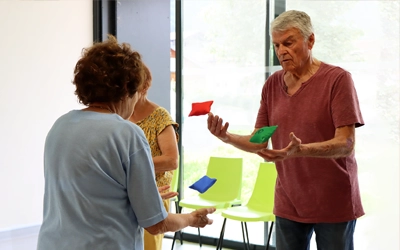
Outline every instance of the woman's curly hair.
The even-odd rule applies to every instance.
[[[139,91],[141,91],[147,93],[147,92],[151,85],[152,79],[152,75],[149,68],[148,69],[147,65],[144,65],[144,78],[143,83],[138,90]]]
[[[145,66],[141,59],[141,55],[136,51],[132,50],[130,45],[126,43],[118,44],[117,38],[109,34],[108,40],[94,45],[82,51],[82,57],[75,66],[73,83],[76,87],[75,93],[82,104],[87,105],[96,102],[118,102],[127,96],[132,97],[141,86],[144,80]]]

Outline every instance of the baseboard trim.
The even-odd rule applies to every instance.
[[[9,241],[14,240],[20,238],[33,237],[31,236],[37,235],[39,234],[40,226],[41,225],[31,225],[29,226],[21,227],[8,229],[0,230],[0,242],[3,241]]]

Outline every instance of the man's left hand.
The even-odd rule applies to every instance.
[[[281,161],[287,159],[287,158],[296,157],[298,152],[300,152],[300,150],[301,140],[295,136],[293,132],[289,134],[290,142],[287,147],[278,150],[270,149],[262,149],[258,151],[257,152],[258,155],[268,162],[272,162]]]

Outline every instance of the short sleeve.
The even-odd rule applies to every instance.
[[[162,133],[164,129],[170,125],[172,125],[173,126],[176,133],[175,132],[178,141],[179,138],[178,133],[179,127],[178,123],[175,122],[172,118],[168,111],[164,108],[160,107],[157,110],[157,114],[155,115],[157,118],[158,123],[157,130],[157,136],[161,133]]]
[[[132,146],[137,149],[133,154],[129,156],[129,162],[126,163],[127,167],[127,191],[133,212],[137,218],[139,225],[145,228],[154,225],[163,220],[167,217],[167,212],[166,212],[155,181],[154,167],[150,150],[146,139],[143,134],[141,139],[136,138],[134,141]]]
[[[333,121],[336,128],[342,126],[350,125],[353,124],[357,127],[363,126],[364,124],[360,108],[359,102],[353,80],[350,73],[344,70],[337,78],[335,82],[332,90],[331,101],[331,109]]]

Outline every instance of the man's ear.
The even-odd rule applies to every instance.
[[[313,32],[309,37],[308,40],[308,48],[311,50],[313,48],[315,41],[315,36]]]

